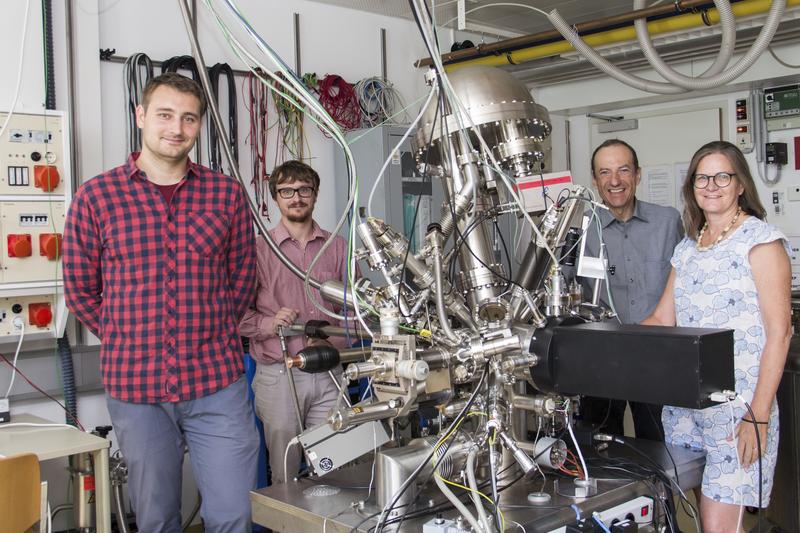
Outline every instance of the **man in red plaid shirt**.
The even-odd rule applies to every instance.
[[[258,441],[248,397],[237,324],[252,300],[256,271],[254,233],[244,191],[235,180],[189,161],[188,156],[199,134],[206,105],[202,90],[194,81],[171,72],[150,80],[135,115],[142,135],[142,152],[131,154],[126,164],[91,179],[79,189],[68,212],[64,236],[64,279],[67,304],[76,317],[102,341],[101,368],[109,412],[129,473],[129,491],[140,532],[181,532],[180,504],[183,457],[187,447],[202,499],[201,511],[206,531],[250,531],[249,491],[255,487]]]

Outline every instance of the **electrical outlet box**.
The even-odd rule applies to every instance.
[[[19,332],[14,323],[15,318],[20,318],[24,325],[26,340],[30,334],[39,333],[53,333],[56,329],[56,318],[57,306],[56,295],[37,295],[0,298],[0,343],[4,342],[6,338],[18,336]]]
[[[64,178],[69,170],[68,159],[68,140],[65,134],[63,114],[52,111],[45,113],[36,113],[14,112],[4,135],[0,140],[0,195],[64,195],[69,188],[69,184]],[[0,111],[0,123],[4,122],[8,113]]]
[[[65,113],[59,111],[33,112],[16,110],[9,116],[9,112],[0,112],[0,123],[8,118],[8,124],[0,140],[0,344],[16,342],[20,330],[13,327],[13,320],[22,321],[25,326],[24,340],[51,339],[62,335],[66,324],[67,312],[63,294],[63,281],[61,253],[65,216],[72,196],[69,129]]]
[[[787,187],[787,199],[791,202],[800,201],[800,185],[795,185]]]
[[[775,142],[771,143],[766,143],[766,163],[769,164],[786,165],[788,162],[788,151],[786,143]]]
[[[60,257],[60,244],[65,222],[65,203],[61,201],[1,201],[0,206],[0,243],[4,246],[0,256],[0,289],[4,283],[45,282],[57,282],[62,280],[62,273]],[[20,235],[30,236],[30,253],[24,256],[17,256],[9,239],[17,243]]]

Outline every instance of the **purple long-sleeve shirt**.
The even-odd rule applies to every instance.
[[[289,270],[272,251],[262,237],[257,242],[257,293],[254,307],[246,312],[240,324],[240,335],[250,338],[250,354],[260,364],[268,364],[283,361],[279,338],[273,333],[274,317],[283,306],[298,311],[297,323],[304,323],[309,320],[326,320],[335,325],[341,325],[317,309],[308,299],[304,290],[303,281]],[[292,238],[284,224],[280,222],[268,232],[284,254],[301,269],[307,271],[313,259],[331,233],[323,230],[314,221],[311,238],[304,248],[299,242]],[[346,243],[342,237],[338,236],[313,268],[313,277],[320,281],[336,280],[345,281],[346,273]],[[292,355],[306,346],[306,336],[287,337],[288,352]],[[327,340],[337,347],[347,347],[346,337],[331,337]],[[311,289],[317,301],[324,303],[325,308],[337,312],[341,310],[321,300],[318,290]],[[354,320],[348,320],[349,329],[354,329]]]

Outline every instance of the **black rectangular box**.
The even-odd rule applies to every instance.
[[[704,408],[714,404],[709,397],[711,393],[724,390],[734,390],[733,330],[626,325],[609,322],[600,322],[569,326],[557,326],[554,331],[552,351],[556,393],[577,394],[690,408]]]

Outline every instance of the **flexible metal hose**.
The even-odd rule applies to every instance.
[[[492,522],[489,521],[479,493],[475,475],[475,462],[478,452],[477,445],[470,450],[467,458],[466,467],[466,472],[469,486],[472,490],[470,495],[477,510],[479,515],[479,518],[484,528],[483,531],[491,531],[491,526]]]
[[[589,61],[596,67],[609,76],[623,83],[639,90],[660,94],[678,94],[686,92],[687,88],[669,83],[657,82],[623,72],[605,59],[581,39],[581,38],[555,9],[548,14],[549,20],[564,38]],[[689,78],[685,85],[693,90],[706,89],[724,85],[739,76],[751,66],[762,52],[766,49],[778,26],[786,5],[786,0],[775,0],[772,5],[767,19],[758,37],[749,50],[731,69],[711,77],[699,79]]]
[[[657,73],[674,84],[686,90],[695,90],[708,89],[723,85],[738,77],[753,65],[758,58],[767,48],[777,29],[786,6],[786,0],[773,0],[767,19],[758,36],[745,55],[740,58],[729,70],[713,75],[707,75],[711,69],[699,77],[686,76],[669,67],[660,57],[652,43],[645,20],[639,19],[634,22],[637,32],[637,38],[645,56]],[[720,15],[723,26],[723,38],[721,55],[727,45],[732,55],[735,42],[728,37],[729,31],[728,27],[733,26],[735,32],[735,21],[729,0],[714,0]],[[634,9],[644,6],[644,0],[634,0]],[[717,66],[717,62],[711,66]]]

